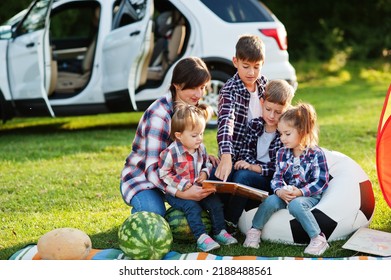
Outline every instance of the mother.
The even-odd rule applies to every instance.
[[[145,112],[140,120],[132,146],[132,150],[126,159],[125,165],[122,171],[120,190],[125,203],[132,207],[132,212],[144,211],[153,212],[164,216],[166,210],[164,196],[162,191],[166,191],[164,183],[160,180],[157,169],[160,152],[166,148],[172,141],[170,138],[170,124],[174,109],[174,105],[176,101],[181,101],[191,105],[197,105],[205,92],[206,87],[210,80],[211,76],[206,65],[200,58],[194,57],[188,57],[178,62],[174,69],[170,87],[168,93],[154,102],[150,106]],[[179,198],[199,201],[209,195],[210,191],[203,190],[201,187],[193,187],[185,191],[176,191],[170,194]]]

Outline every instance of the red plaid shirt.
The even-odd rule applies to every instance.
[[[167,148],[172,141],[170,138],[171,116],[173,113],[173,104],[170,91],[169,93],[155,101],[144,113],[139,122],[135,137],[133,141],[131,153],[127,157],[122,173],[122,178],[121,193],[125,202],[129,204],[134,195],[140,191],[153,188],[158,188],[164,191],[164,184],[160,179],[157,171],[160,152]]]
[[[194,158],[179,141],[175,141],[160,154],[159,169],[159,175],[166,185],[166,192],[175,196],[176,191],[178,190],[182,191],[188,183],[194,184],[195,179],[198,177],[201,171],[205,171],[208,177],[209,177],[212,167],[212,165],[209,160],[205,147],[202,143],[196,151],[197,155],[197,161],[195,166],[194,162]]]

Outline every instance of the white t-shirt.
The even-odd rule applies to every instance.
[[[269,147],[275,136],[275,133],[277,132],[271,132],[271,133],[264,131],[262,135],[259,138],[258,136],[257,149],[257,160],[263,162],[270,162],[269,149]]]
[[[250,99],[248,111],[248,121],[250,122],[252,119],[260,117],[262,114],[262,110],[260,102],[258,95],[258,89],[256,86],[256,90],[254,92],[250,92]]]

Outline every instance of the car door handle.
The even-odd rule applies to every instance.
[[[135,36],[140,34],[140,31],[135,31],[131,33],[130,32],[130,36]]]
[[[35,43],[34,45],[34,42],[33,42],[26,44],[26,47],[29,48],[34,47]]]

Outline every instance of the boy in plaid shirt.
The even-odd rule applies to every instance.
[[[237,240],[225,231],[225,224],[223,212],[223,206],[217,195],[213,193],[199,201],[179,198],[170,194],[178,190],[185,192],[192,188],[200,188],[203,181],[209,177],[212,166],[209,160],[203,142],[203,134],[207,120],[211,114],[208,105],[193,106],[180,102],[176,104],[174,116],[173,114],[171,121],[171,129],[170,136],[175,141],[160,154],[159,169],[159,175],[166,185],[166,196],[167,202],[174,208],[184,212],[190,228],[197,242],[197,248],[205,252],[219,248],[219,244],[226,245],[237,243]],[[201,219],[201,214],[204,209],[209,212],[212,223],[212,229],[214,236],[214,240],[209,236]]]
[[[254,35],[243,35],[239,39],[236,45],[236,53],[233,59],[233,64],[237,69],[237,73],[227,81],[220,91],[219,95],[218,114],[218,126],[217,139],[220,158],[221,160],[215,172],[214,176],[221,180],[225,181],[229,180],[233,165],[237,160],[245,138],[247,133],[247,125],[250,120],[261,116],[260,101],[264,94],[267,78],[260,74],[264,62],[265,54],[265,49],[264,44],[258,36]]]
[[[275,171],[276,158],[277,150],[283,146],[280,138],[280,134],[277,129],[277,125],[280,117],[289,107],[294,96],[294,89],[284,80],[272,80],[267,83],[264,98],[261,99],[260,105],[262,108],[263,116],[251,120],[248,126],[248,132],[244,141],[242,149],[240,153],[239,159],[234,165],[235,172],[233,173],[232,180],[234,182],[246,185],[272,193],[270,186],[270,182]],[[229,201],[225,206],[225,218],[228,224],[235,228],[244,209],[248,206],[253,208],[258,206],[259,202],[252,201],[244,197],[236,196],[232,196]]]

